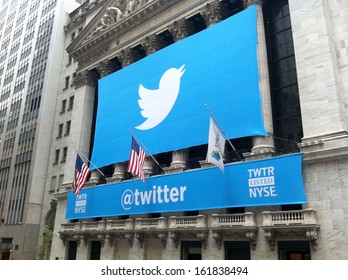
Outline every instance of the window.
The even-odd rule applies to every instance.
[[[58,131],[58,133],[57,138],[61,138],[62,137],[63,129],[63,124],[59,124]]]
[[[69,148],[65,147],[63,149],[62,160],[61,161],[62,163],[66,162],[67,155],[67,151],[68,149]]]
[[[68,77],[65,77],[65,85],[64,90],[69,88],[70,78],[70,76],[66,76]]]
[[[63,184],[64,178],[64,174],[60,174],[62,175],[59,175],[58,187],[61,187]]]
[[[60,151],[58,148],[55,152],[55,157],[54,164],[58,164],[59,163],[59,159]]]
[[[71,96],[69,99],[69,105],[68,110],[72,110],[74,105],[74,96]]]
[[[51,179],[51,186],[50,190],[55,190],[56,186],[56,180],[57,182],[56,178],[57,180],[56,176],[53,176]]]
[[[68,121],[66,124],[66,128],[64,136],[66,136],[70,134],[71,122],[72,121]]]
[[[66,107],[67,101],[65,98],[63,101],[62,99],[62,104],[61,113],[64,113],[66,111]]]
[[[275,145],[278,153],[289,153],[298,151],[297,143],[300,142],[303,135],[299,96],[294,49],[293,43],[291,23],[289,9],[288,0],[268,0],[264,6],[264,16],[267,46],[272,105],[275,140]]]

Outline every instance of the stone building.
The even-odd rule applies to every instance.
[[[56,97],[59,87],[60,64],[64,54],[64,41],[65,35],[61,27],[69,21],[69,13],[79,6],[75,1],[36,0],[28,1],[14,1],[2,0],[0,4],[0,40],[1,44],[0,55],[0,134],[1,141],[0,150],[0,259],[35,259],[40,232],[42,212],[48,212],[43,202],[47,167],[50,161],[49,156],[50,142],[53,126]]]
[[[347,229],[348,167],[347,101],[348,93],[348,2],[337,0],[302,1],[298,0],[231,0],[183,1],[173,0],[121,1],[89,0],[70,14],[70,22],[65,26],[66,52],[61,72],[61,87],[58,97],[50,154],[45,196],[46,205],[55,205],[42,216],[54,224],[50,259],[202,259],[206,260],[215,259],[348,259]],[[139,214],[66,220],[69,194],[73,177],[76,152],[90,158],[94,142],[99,88],[98,81],[129,66],[154,53],[213,26],[250,8],[255,5],[257,10],[257,51],[260,91],[264,124],[269,136],[256,136],[230,139],[237,152],[226,146],[225,164],[242,161],[249,163],[301,152],[303,182],[307,203],[232,207],[228,208]],[[186,170],[205,168],[207,144],[154,155],[166,174],[179,174]],[[117,185],[132,179],[126,171],[125,161],[102,167],[103,178],[97,170],[93,170],[85,189],[96,189],[109,184]],[[158,175],[159,171],[149,158],[143,170],[147,177]]]

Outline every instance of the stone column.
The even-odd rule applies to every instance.
[[[160,49],[158,42],[158,39],[156,35],[151,35],[147,37],[146,37],[144,43],[143,41],[142,45],[146,52],[146,55],[149,55],[155,52]],[[155,166],[156,164],[153,159],[148,157],[144,163],[143,172],[146,177],[149,176],[153,175],[155,171]]]
[[[187,169],[187,161],[189,158],[189,150],[188,148],[172,152],[172,161],[170,166],[168,170],[166,170],[170,173],[175,172],[181,172]]]
[[[305,152],[307,157],[311,154],[315,157],[314,152],[321,151],[321,157],[324,151],[331,156],[335,154],[340,154],[339,150],[348,146],[348,123],[346,111],[346,98],[342,95],[344,94],[343,81],[347,80],[340,70],[340,65],[338,59],[342,56],[339,51],[344,49],[343,44],[339,45],[338,40],[336,35],[335,30],[332,26],[333,17],[343,17],[347,13],[330,15],[331,10],[327,1],[311,1],[289,0],[289,6],[293,35],[293,39],[297,69],[298,85],[300,97],[303,131],[304,135],[300,146],[302,152]]]
[[[85,237],[81,236],[81,238],[78,242],[77,250],[76,255],[76,260],[88,260],[89,258],[89,247],[90,245],[88,241],[83,238]]]
[[[172,162],[168,170],[165,170],[170,173],[184,171],[187,167],[187,162],[189,155],[189,149],[181,149],[183,150],[173,151],[172,154]],[[179,20],[174,22],[171,28],[169,28],[169,31],[172,35],[175,42],[177,42],[186,37],[189,35],[187,24],[185,19],[181,19]]]
[[[114,164],[114,171],[112,177],[113,180],[118,181],[122,181],[124,179],[125,175],[125,170],[126,166],[125,163],[121,162],[123,163],[118,163]]]
[[[101,179],[101,175],[97,170],[93,170],[92,172],[91,170],[91,174],[89,179],[89,183],[92,184],[96,185],[100,183]]]
[[[97,66],[97,70],[100,74],[101,78],[102,78],[120,69],[120,68],[115,61],[107,60],[103,60],[105,61],[101,61],[99,65]],[[116,163],[114,166],[114,172],[112,178],[112,180],[120,181],[125,178],[124,172],[125,168],[123,163]],[[93,171],[90,177],[94,176]]]
[[[76,75],[74,80],[75,92],[74,113],[71,120],[74,125],[71,127],[70,136],[71,141],[82,154],[87,157],[89,156],[90,141],[91,141],[92,126],[95,95],[95,90],[98,78],[95,72],[88,71],[82,71]],[[74,149],[70,149],[67,156],[68,157],[65,166],[65,182],[71,182],[73,178],[73,174],[76,158],[76,152]]]
[[[257,4],[257,34],[258,38],[257,51],[258,58],[259,78],[259,84],[261,99],[262,112],[265,128],[267,132],[271,135],[273,135],[273,122],[272,115],[271,98],[269,76],[268,70],[267,51],[266,45],[264,24],[261,0],[244,0],[244,7],[247,8],[252,5]],[[254,160],[264,158],[272,157],[275,151],[274,144],[274,139],[271,137],[267,137],[257,136],[252,139],[253,146],[251,152],[246,156],[246,160]]]
[[[143,167],[143,173],[145,177],[148,177],[153,175],[155,170],[154,171],[155,165],[154,161],[151,157],[147,157]]]

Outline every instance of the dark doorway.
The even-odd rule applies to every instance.
[[[101,246],[101,242],[99,241],[92,241],[91,243],[90,260],[100,260]]]
[[[201,241],[182,241],[181,244],[181,259],[184,260],[202,260],[202,245]]]
[[[2,252],[1,256],[1,260],[10,260],[11,253],[9,252],[11,251],[6,251],[8,252]]]
[[[282,260],[309,260],[311,259],[310,246],[309,241],[279,241],[278,243],[279,259]]]
[[[228,260],[249,260],[251,259],[250,252],[250,242],[248,241],[225,241],[225,259]]]
[[[69,241],[68,246],[68,260],[76,260],[77,248],[77,242],[75,241]]]

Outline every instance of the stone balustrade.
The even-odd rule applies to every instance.
[[[310,225],[317,224],[316,212],[312,209],[306,209],[304,210],[282,211],[264,211],[263,214],[263,226],[267,226],[288,225]]]
[[[224,227],[232,227],[239,226],[243,227],[252,226],[256,226],[255,215],[254,213],[250,212],[245,212],[247,213],[235,214],[213,214],[212,216],[212,220],[211,227],[215,228]]]
[[[198,215],[196,216],[173,216],[169,218],[169,229],[177,229],[196,228],[207,228],[207,219],[205,215]]]
[[[122,231],[133,230],[134,228],[134,220],[132,219],[127,219],[125,220],[107,220],[106,227],[106,231]]]
[[[135,230],[166,230],[167,228],[167,219],[164,217],[161,217],[157,218],[139,218],[135,219]]]
[[[316,211],[310,208],[302,210],[282,211],[263,211],[263,222],[262,227],[265,233],[265,236],[268,241],[270,246],[272,250],[274,250],[275,244],[276,234],[281,235],[285,232],[291,227],[292,232],[296,232],[297,236],[303,236],[303,238],[310,240],[314,251],[317,247],[319,226],[317,223]]]
[[[153,218],[140,218],[120,220],[81,221],[74,223],[65,223],[61,225],[60,236],[63,241],[68,240],[95,238],[102,241],[104,237],[112,244],[114,238],[126,238],[131,245],[134,236],[142,244],[145,237],[154,237],[159,238],[164,246],[166,245],[167,236],[171,237],[177,247],[180,239],[184,236],[200,239],[205,247],[207,241],[209,232],[211,232],[213,238],[220,248],[224,239],[232,239],[237,236],[238,240],[243,239],[251,241],[253,250],[256,246],[256,236],[259,229],[257,225],[255,213],[250,212],[235,214],[212,214],[209,218],[205,215],[187,216],[177,216]],[[263,219],[261,228],[265,231],[265,236],[272,248],[274,248],[275,236],[276,232],[289,229],[297,231],[311,241],[316,248],[318,227],[316,213],[313,209],[304,209],[306,210],[282,211],[264,211],[262,214]]]

